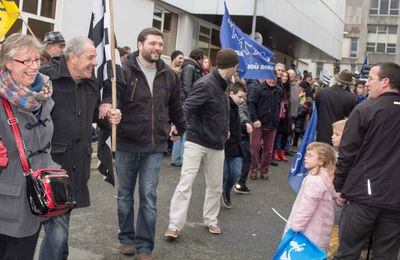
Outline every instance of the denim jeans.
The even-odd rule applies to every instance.
[[[154,242],[157,211],[156,207],[157,195],[157,188],[159,177],[161,161],[163,157],[163,153],[150,153],[130,152],[116,151],[116,171],[118,178],[118,193],[117,200],[118,220],[120,232],[118,236],[121,244],[135,244],[137,253],[151,253],[154,247]],[[136,224],[136,231],[134,225],[134,196],[137,177],[139,184],[139,206]]]
[[[227,193],[230,193],[232,188],[236,182],[240,178],[242,169],[242,164],[243,160],[242,157],[225,157],[224,163],[223,178],[223,191]]]
[[[70,217],[71,211],[66,213],[59,216],[53,217],[50,218],[43,223],[45,234],[40,248],[39,259],[40,260],[57,259],[55,260],[67,259],[69,251],[68,248],[69,224]]]
[[[174,142],[173,145],[171,157],[171,165],[172,163],[178,166],[182,165],[183,160],[184,144],[184,143],[186,139],[186,132],[185,132],[180,139]]]

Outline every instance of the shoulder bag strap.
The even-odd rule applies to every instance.
[[[24,174],[25,176],[29,174],[30,174],[31,170],[29,163],[26,156],[25,150],[25,146],[22,140],[21,134],[18,126],[18,122],[17,118],[15,118],[11,108],[8,101],[3,97],[1,97],[2,102],[6,113],[8,118],[7,122],[10,126],[12,129],[14,135],[19,156],[23,168]]]

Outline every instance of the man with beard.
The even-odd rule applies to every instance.
[[[156,221],[156,211],[157,187],[163,154],[167,151],[167,141],[171,132],[173,138],[177,138],[178,131],[181,135],[186,129],[181,104],[178,78],[175,72],[166,64],[160,58],[163,48],[163,33],[153,28],[148,28],[141,31],[138,36],[137,45],[138,51],[129,55],[123,66],[126,81],[126,85],[119,95],[123,117],[117,131],[118,138],[116,155],[116,171],[118,178],[118,194],[117,201],[119,229],[119,240],[121,244],[119,250],[121,254],[131,255],[137,252],[139,260],[152,259],[154,244]],[[137,178],[139,187],[139,205],[135,229],[134,222],[134,199],[135,189]],[[168,120],[171,120],[175,127],[171,128]]]

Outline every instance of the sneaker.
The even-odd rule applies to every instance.
[[[136,259],[141,260],[151,260],[153,259],[151,254],[145,253],[139,253],[138,256],[138,258]]]
[[[122,254],[127,255],[134,255],[135,253],[135,246],[132,244],[121,244],[119,248],[119,252]]]
[[[177,239],[178,237],[178,230],[175,228],[168,228],[164,234],[165,237],[173,239]]]
[[[221,228],[217,225],[211,225],[207,227],[209,228],[208,229],[210,233],[215,234],[220,234],[222,233]]]
[[[278,166],[278,163],[276,161],[272,161],[271,164],[271,166]]]
[[[230,193],[226,192],[222,192],[222,202],[225,208],[229,209],[233,207],[232,206],[230,197]]]
[[[237,183],[234,187],[234,191],[237,193],[244,194],[249,194],[250,192],[250,191],[246,185],[247,184],[241,184]]]

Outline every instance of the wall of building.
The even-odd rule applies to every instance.
[[[262,16],[281,26],[286,30],[325,52],[329,55],[337,59],[341,59],[341,45],[344,22],[345,6],[345,1],[325,0],[288,0],[284,1],[268,0],[257,0],[257,15]],[[223,0],[192,0],[190,4],[183,0],[163,0],[163,2],[179,7],[190,13],[205,14],[217,14],[222,15],[224,11]],[[232,0],[225,0],[231,15],[245,15],[249,16],[253,15],[254,5],[254,1]]]
[[[138,33],[144,28],[152,26],[152,22],[154,6],[154,1],[150,0],[114,0],[114,13],[115,33],[118,45],[123,46],[128,45],[135,51]],[[90,21],[92,8],[92,1],[69,0],[67,1],[58,1],[61,3],[55,27],[56,29],[61,31],[66,39],[69,39],[78,35],[88,35]]]

